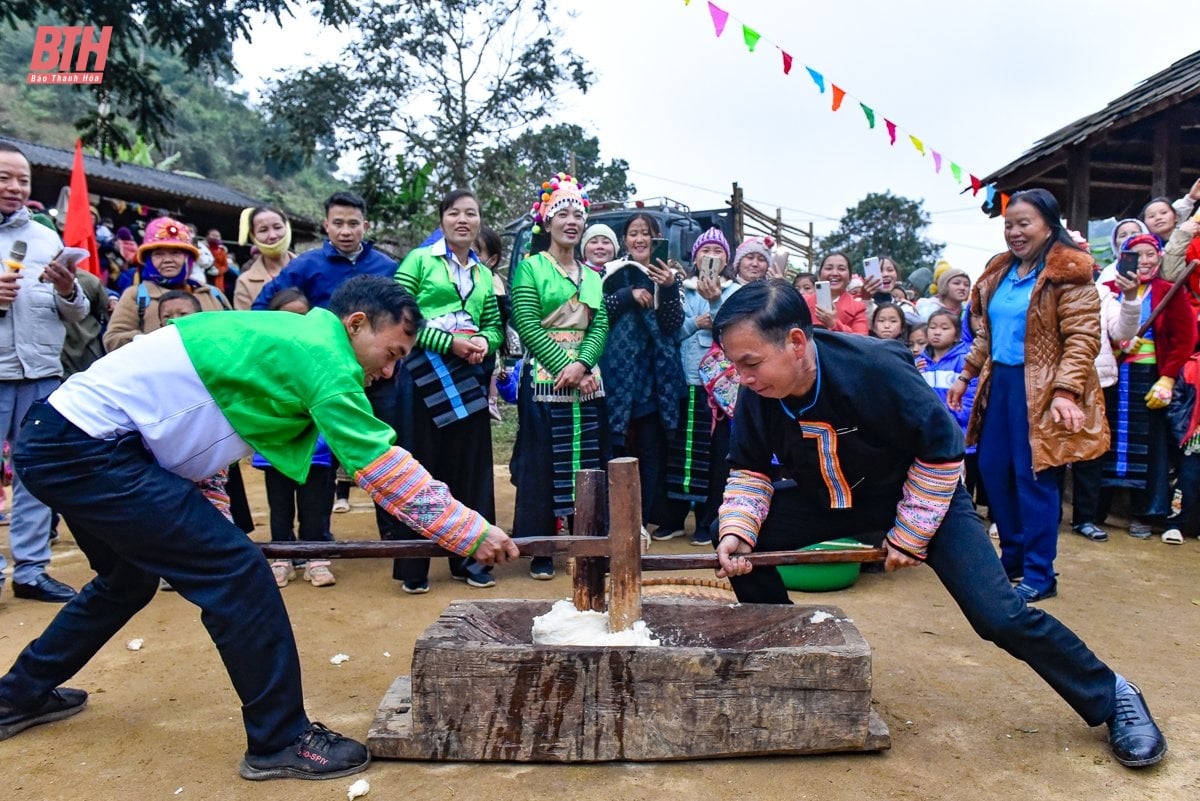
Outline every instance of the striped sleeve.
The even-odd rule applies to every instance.
[[[566,351],[550,338],[541,324],[540,299],[536,286],[522,284],[512,286],[512,322],[525,346],[533,352],[539,362],[556,377],[571,361]]]
[[[479,334],[488,342],[488,354],[495,353],[504,342],[504,334],[497,297],[493,291],[489,291],[484,303],[479,322],[478,320]]]
[[[890,544],[909,555],[922,561],[926,558],[928,545],[944,519],[961,477],[963,465],[961,460],[938,464],[928,463],[917,459],[909,469],[907,478],[902,489],[902,498],[898,505],[895,525],[886,537]]]
[[[719,538],[732,535],[755,547],[759,530],[769,511],[773,493],[772,483],[766,475],[748,470],[734,469],[730,473],[719,512]]]
[[[478,513],[453,498],[445,484],[434,479],[422,465],[405,450],[394,445],[365,467],[356,471],[354,477],[357,484],[370,494],[373,500],[398,519],[449,551],[465,556],[472,554],[487,534],[489,523]]]
[[[396,281],[415,299],[420,298],[421,279],[419,249],[415,249],[400,263],[394,276]],[[453,340],[453,336],[447,332],[422,325],[417,336],[417,345],[426,350],[445,355],[450,353]]]

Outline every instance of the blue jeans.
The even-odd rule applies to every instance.
[[[989,500],[989,511],[998,528],[1001,548],[1001,561],[1009,575],[1023,575],[1023,582],[1041,593],[1055,583],[1054,563],[1057,553],[1058,529],[1061,513],[1060,476],[1063,468],[1051,468],[1035,473],[1032,467],[1033,459],[1030,441],[1024,367],[993,364],[990,393],[983,419],[978,451],[980,472]]]
[[[306,729],[298,654],[286,610],[265,558],[244,533],[222,516],[193,483],[158,466],[136,432],[108,440],[92,439],[44,402],[33,406],[14,449],[15,471],[33,493],[62,514],[97,576],[66,604],[41,635],[24,649],[9,672],[0,679],[0,700],[26,706],[71,678],[156,594],[159,577],[165,578],[180,595],[201,609],[201,620],[215,643],[241,702],[250,754],[266,754],[285,748]]]
[[[929,546],[927,561],[978,635],[1030,665],[1089,725],[1100,725],[1112,715],[1115,697],[1115,674],[1067,627],[1043,610],[1026,605],[1008,581],[965,487],[959,484],[948,511]],[[860,504],[858,488],[855,492],[855,506],[847,510],[824,509],[800,488],[776,489],[769,513],[760,530],[756,551],[793,550],[825,540],[848,537],[873,545],[881,544],[886,530],[894,524],[895,499],[879,497]],[[790,603],[787,592],[776,568],[760,568],[731,580],[740,602]]]
[[[51,510],[28,491],[19,474],[14,472],[12,510],[9,536],[14,565],[13,578],[14,583],[31,584],[45,571],[51,559],[50,538]],[[22,420],[34,402],[47,396],[62,383],[58,377],[40,379],[11,381],[0,381],[0,438],[15,443]],[[6,560],[0,554],[0,571],[6,567]]]

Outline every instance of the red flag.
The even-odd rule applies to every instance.
[[[845,95],[845,91],[836,85],[832,85],[832,111],[838,111],[843,101]]]
[[[977,195],[978,193],[983,187],[981,180],[972,174],[973,175],[969,175],[973,196]]]
[[[66,246],[83,248],[89,251],[89,257],[79,265],[98,277],[101,271],[95,234],[95,226],[90,209],[81,141],[77,139],[74,159],[70,181],[69,201],[63,233],[63,241]]]
[[[785,51],[781,50],[783,65],[783,71],[785,75],[789,74],[792,67],[793,60],[792,56]]]

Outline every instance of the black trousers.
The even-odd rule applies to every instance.
[[[1011,585],[965,488],[960,485],[940,528],[929,545],[927,561],[977,633],[1033,668],[1089,725],[1099,725],[1112,716],[1116,675],[1065,625],[1041,609],[1026,605]],[[867,503],[849,510],[822,509],[798,487],[776,490],[769,514],[761,528],[756,551],[794,550],[820,541],[850,536],[873,545],[879,545],[894,521],[895,504]],[[758,567],[748,574],[731,579],[739,601],[759,603],[791,603],[777,569]]]
[[[136,432],[108,440],[93,439],[43,401],[32,406],[14,449],[14,467],[35,497],[60,511],[97,576],[61,609],[42,634],[24,649],[0,683],[0,700],[23,705],[39,700],[75,675],[155,595],[161,576],[186,600],[200,608],[200,618],[218,650],[240,700],[250,753],[268,754],[288,746],[307,728],[298,654],[286,608],[261,550],[207,500],[194,483],[159,466]]]
[[[290,542],[296,539],[294,524],[298,520],[298,532],[300,541],[331,541],[330,521],[334,494],[334,480],[335,470],[332,466],[311,465],[307,479],[303,484],[294,481],[272,467],[265,468],[264,475],[269,514],[271,541]]]

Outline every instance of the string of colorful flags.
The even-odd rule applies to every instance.
[[[994,184],[984,185],[977,176],[963,169],[956,161],[949,159],[941,152],[926,145],[923,139],[906,130],[890,119],[879,115],[873,107],[826,78],[825,74],[811,66],[804,64],[804,69],[822,95],[829,94],[831,101],[831,111],[838,112],[848,98],[858,104],[870,129],[875,130],[881,119],[892,147],[902,132],[921,157],[930,156],[936,173],[941,174],[944,166],[957,184],[962,185],[964,174],[969,182],[973,197],[981,191],[985,192],[986,208],[992,209],[998,198],[1001,215],[1005,213],[1010,197],[1007,193],[998,192]],[[716,37],[720,38],[731,20],[741,27],[743,41],[748,51],[753,53],[763,41],[776,48],[781,55],[783,73],[790,76],[795,62],[794,56],[782,47],[766,38],[758,31],[709,0],[707,4]],[[692,0],[684,0],[685,6],[690,6]]]

